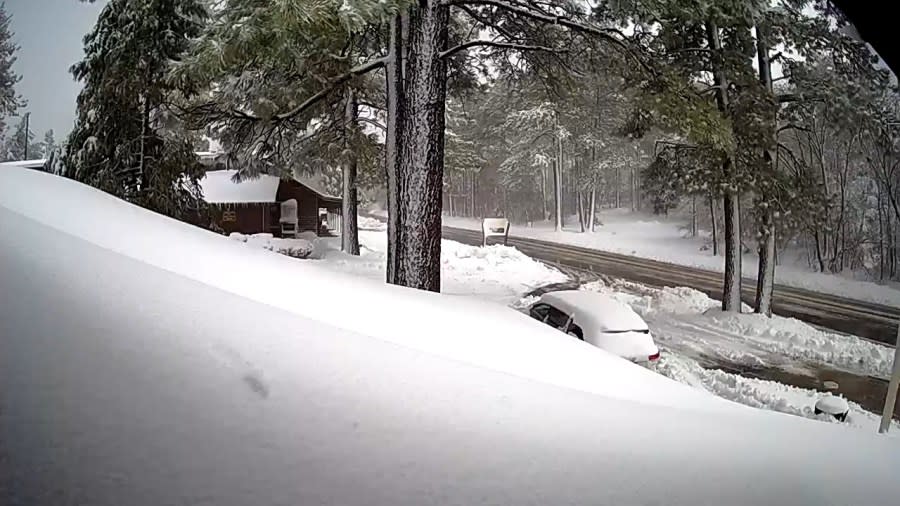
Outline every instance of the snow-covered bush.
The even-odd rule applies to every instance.
[[[262,248],[295,258],[302,259],[309,258],[315,250],[314,243],[304,238],[289,239],[281,238],[276,238],[271,234],[260,234],[246,235],[238,233],[233,233],[228,236],[232,239],[245,243],[251,246]]]

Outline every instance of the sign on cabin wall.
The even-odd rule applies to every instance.
[[[509,230],[509,223],[508,219],[502,218],[485,218],[482,223],[483,239],[483,246],[487,244],[488,237],[503,237],[504,246],[507,242]]]
[[[222,212],[222,222],[236,222],[237,220],[236,216],[236,212],[232,210],[227,210]]]

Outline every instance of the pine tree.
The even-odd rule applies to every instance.
[[[45,132],[44,139],[41,145],[41,156],[46,159],[49,158],[50,154],[56,150],[58,146],[57,146],[55,138],[54,131],[51,129]]]
[[[803,0],[733,2],[729,0],[687,4],[678,0],[629,0],[616,3],[627,20],[658,23],[659,28],[649,40],[648,50],[669,63],[670,81],[663,87],[644,86],[650,107],[665,125],[688,135],[688,141],[668,148],[666,156],[655,165],[655,176],[662,167],[676,170],[687,157],[686,150],[696,150],[689,157],[721,160],[720,171],[684,170],[681,175],[702,175],[711,195],[723,200],[725,232],[725,278],[723,309],[740,311],[741,281],[741,241],[744,235],[740,216],[749,215],[757,224],[760,256],[757,287],[757,311],[770,315],[774,276],[776,229],[793,203],[783,200],[790,194],[795,202],[804,189],[791,187],[802,180],[779,171],[781,155],[778,151],[779,118],[786,103],[810,100],[810,94],[775,89],[770,67],[775,59],[789,70],[784,78],[791,82],[792,72],[819,53],[829,52],[849,67],[864,60],[859,46],[839,33],[839,25],[823,3]],[[704,106],[697,100],[704,96],[714,96],[718,117],[708,116],[712,123],[695,114]],[[752,196],[753,205],[750,213],[740,213],[745,194]],[[709,139],[696,133],[708,131],[704,125],[719,125],[709,132],[720,132]],[[808,8],[820,9],[817,16],[806,15]],[[786,53],[797,53],[801,59],[790,60]],[[681,182],[681,188],[692,187],[691,182]]]
[[[0,132],[4,132],[6,128],[5,118],[16,113],[19,108],[24,106],[24,102],[14,89],[20,78],[12,68],[16,61],[16,54],[19,48],[13,41],[13,34],[10,29],[11,17],[6,13],[5,3],[0,2]]]
[[[482,175],[495,170],[508,155],[505,139],[496,129],[499,118],[505,110],[494,102],[498,95],[485,86],[476,93],[464,94],[450,100],[447,107],[447,119],[445,157],[445,191],[447,203],[446,209],[452,216],[466,216],[473,217],[477,214],[476,207],[478,180]],[[532,199],[531,204],[539,201]]]
[[[449,83],[465,80],[465,56],[471,49],[521,53],[557,53],[591,38],[622,48],[624,44],[616,28],[593,25],[586,5],[576,1],[559,2],[558,7],[544,2],[495,1],[321,0],[278,2],[264,6],[249,0],[228,0],[195,50],[189,71],[177,75],[217,84],[212,90],[212,99],[198,107],[211,124],[229,124],[221,131],[226,143],[238,146],[265,169],[273,165],[282,144],[302,142],[319,117],[322,102],[333,102],[353,79],[384,69],[385,149],[388,195],[388,282],[434,291],[440,288],[440,246],[445,137],[445,105]],[[492,40],[466,38],[495,28],[501,36]],[[371,34],[374,50],[359,51],[359,43]],[[471,30],[456,30],[457,19],[468,19]],[[526,56],[536,62],[546,63],[554,59]]]
[[[85,85],[78,98],[76,124],[68,138],[64,161],[67,176],[92,185],[145,207],[170,215],[179,215],[199,197],[198,178],[202,176],[202,167],[193,152],[192,145],[173,115],[171,108],[181,100],[180,90],[166,78],[173,61],[178,61],[187,48],[188,41],[199,34],[207,14],[201,0],[111,0],[101,12],[95,27],[85,38],[85,59],[72,67],[72,74]]]
[[[240,177],[254,177],[262,173],[288,176],[298,173],[324,173],[330,180],[336,171],[343,171],[340,187],[344,197],[343,238],[344,251],[358,255],[356,200],[361,182],[370,179],[368,172],[382,172],[383,163],[372,166],[363,151],[372,151],[371,138],[362,134],[362,122],[377,123],[378,110],[383,108],[383,88],[367,73],[383,65],[377,28],[398,5],[396,1],[383,2],[320,0],[271,3],[262,8],[256,0],[228,0],[215,14],[202,36],[193,47],[189,59],[174,70],[175,79],[205,91],[188,110],[199,126],[216,125],[216,137],[241,168]]]
[[[29,159],[36,159],[42,156],[42,152],[40,144],[34,142],[35,136],[34,132],[30,129],[30,116],[27,112],[20,120],[11,134],[6,135],[4,150],[4,155],[7,161],[17,161]]]

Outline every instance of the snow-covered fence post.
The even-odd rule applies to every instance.
[[[889,429],[895,407],[898,394],[898,387],[900,387],[900,325],[898,325],[897,340],[895,343],[895,351],[892,372],[885,401],[881,423],[879,429],[879,433],[886,433]]]

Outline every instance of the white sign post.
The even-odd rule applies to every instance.
[[[895,350],[893,366],[884,407],[881,423],[879,429],[879,433],[884,433],[888,432],[897,400],[898,392],[898,387],[900,387],[900,325],[898,325],[897,341],[895,343]]]
[[[487,246],[487,239],[490,237],[503,237],[503,244],[506,245],[508,239],[509,229],[509,221],[504,218],[484,218],[482,223],[483,239],[483,246]]]

